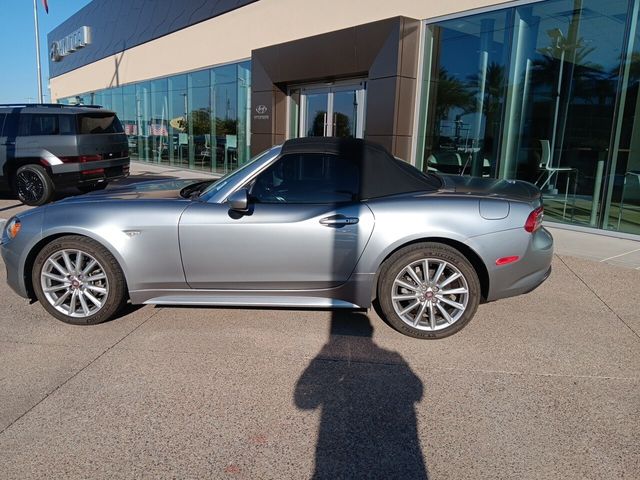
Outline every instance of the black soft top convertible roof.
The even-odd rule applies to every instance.
[[[404,193],[437,190],[442,186],[442,182],[435,176],[427,176],[409,164],[397,159],[381,146],[361,139],[326,137],[308,137],[289,140],[283,144],[281,154],[312,153],[323,153],[337,155],[346,160],[356,163],[360,171],[360,199],[367,199],[375,198]]]

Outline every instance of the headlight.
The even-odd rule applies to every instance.
[[[15,217],[14,216],[7,224],[5,228],[6,233],[9,239],[13,239],[17,236],[21,229],[21,223],[19,219]]]

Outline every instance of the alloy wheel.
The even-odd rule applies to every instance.
[[[91,255],[80,250],[71,250],[65,249],[56,252],[49,256],[43,265],[40,277],[42,290],[47,301],[57,310],[65,315],[76,318],[84,318],[92,316],[101,310],[109,295],[109,285],[106,272],[101,264]]]
[[[425,258],[413,262],[402,268],[393,281],[391,296],[393,308],[402,321],[414,328],[425,331],[437,331],[451,326],[461,318],[466,310],[469,299],[469,286],[464,276],[456,266],[444,260],[432,258]]]
[[[45,187],[40,177],[34,172],[30,170],[23,170],[18,173],[16,177],[16,186],[19,197],[29,202],[36,202],[43,196]]]

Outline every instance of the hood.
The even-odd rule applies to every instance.
[[[164,180],[147,181],[124,185],[110,187],[104,190],[96,191],[86,194],[67,198],[55,203],[67,203],[88,202],[112,200],[157,199],[173,199],[186,200],[180,195],[180,191],[185,187],[205,181],[210,181],[213,179],[166,179]]]
[[[524,181],[516,180],[495,179],[453,175],[440,175],[444,183],[443,188],[461,194],[488,197],[494,197],[531,202],[541,199],[541,192],[539,188],[532,184]]]

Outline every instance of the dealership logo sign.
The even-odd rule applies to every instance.
[[[54,62],[59,62],[66,56],[82,48],[91,43],[91,31],[89,26],[83,26],[60,40],[52,42],[50,49],[50,59]]]
[[[267,105],[262,104],[258,105],[255,109],[255,113],[256,111],[257,115],[254,115],[254,119],[259,120],[266,120],[270,119],[268,113],[267,115],[268,109]]]

